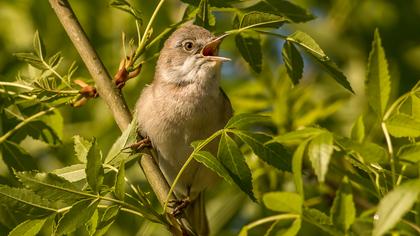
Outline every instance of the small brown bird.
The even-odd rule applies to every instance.
[[[166,41],[158,59],[154,80],[149,86],[145,87],[136,105],[138,117],[139,129],[143,136],[147,136],[158,153],[158,164],[169,184],[172,184],[179,171],[193,150],[191,143],[197,140],[204,139],[223,127],[232,115],[232,108],[229,100],[220,87],[221,71],[221,63],[230,59],[218,56],[218,49],[223,37],[216,37],[207,30],[201,27],[193,25],[189,25],[179,28]],[[191,230],[198,235],[208,235],[209,232],[202,191],[218,179],[215,174],[204,166],[194,161],[188,167],[181,177],[175,188],[175,194],[180,199],[189,199],[190,203],[186,208],[184,212],[190,224]],[[213,142],[206,149],[215,155],[217,151],[217,142]]]

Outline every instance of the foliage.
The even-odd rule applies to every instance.
[[[250,4],[237,0],[182,0],[185,11],[182,19],[175,23],[165,22],[164,1],[160,1],[153,9],[141,4],[141,10],[128,0],[113,0],[108,4],[116,9],[106,8],[105,13],[121,11],[119,16],[132,23],[131,35],[135,35],[126,48],[126,37],[123,33],[123,58],[119,67],[110,66],[128,78],[136,77],[142,67],[141,76],[148,77],[147,67],[156,58],[163,42],[174,29],[184,22],[192,20],[197,24],[214,31],[224,27],[227,38],[228,51],[239,65],[234,65],[239,78],[222,81],[237,113],[223,128],[206,139],[191,143],[194,149],[171,187],[171,192],[185,169],[194,159],[216,173],[227,183],[216,186],[211,195],[210,222],[215,235],[361,235],[366,234],[383,235],[391,231],[406,235],[420,234],[419,200],[420,126],[420,82],[396,95],[395,89],[399,80],[392,71],[393,61],[388,62],[383,43],[388,43],[386,37],[382,41],[379,29],[374,30],[371,49],[368,56],[364,86],[359,86],[347,77],[326,52],[331,50],[325,43],[316,43],[317,36],[304,27],[297,27],[295,23],[309,24],[315,18],[308,10],[292,2],[275,0],[255,1]],[[86,127],[67,132],[77,122],[68,118],[78,112],[89,119],[105,119],[101,109],[93,109],[101,117],[89,116],[89,108],[97,106],[101,102],[85,102],[98,96],[93,85],[88,85],[89,80],[77,75],[77,63],[67,63],[61,52],[49,55],[46,49],[50,47],[37,31],[33,38],[33,52],[15,53],[16,58],[28,64],[29,70],[17,73],[16,80],[0,81],[0,143],[3,175],[0,180],[0,230],[13,235],[64,235],[73,233],[79,235],[104,235],[127,230],[127,235],[145,232],[151,221],[167,228],[171,224],[157,205],[156,201],[135,163],[142,155],[129,150],[138,137],[135,120],[118,138],[107,130],[105,122],[100,128]],[[54,154],[47,160],[61,165],[46,168],[40,156],[30,149],[30,145],[37,146],[43,145]],[[313,62],[336,82],[317,80],[307,72],[313,70]],[[367,109],[354,109],[349,101],[363,96],[360,87],[364,87],[366,98],[360,100],[358,106]],[[218,153],[205,152],[206,145],[218,141]],[[357,113],[346,120],[336,116],[345,109]],[[243,191],[248,198],[224,194]],[[128,92],[138,94],[139,88],[132,89],[127,83]],[[275,49],[281,60],[272,54],[270,47]],[[253,209],[251,216],[247,215],[245,208]],[[132,226],[123,228],[128,223],[135,224],[139,231]],[[223,211],[223,217],[217,217],[217,210]],[[338,50],[345,50],[338,42]],[[82,76],[88,76],[86,71],[81,71]],[[235,203],[225,204],[235,198]]]

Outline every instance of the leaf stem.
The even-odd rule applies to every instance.
[[[293,219],[299,218],[301,216],[298,214],[279,214],[281,215],[276,215],[263,218],[246,225],[242,228],[241,232],[246,232],[255,227],[269,222],[282,220]]]
[[[392,175],[391,173],[393,186],[395,186],[396,182],[396,162],[394,159],[394,153],[391,138],[390,136],[387,128],[385,122],[381,122],[381,126],[385,137],[388,149],[390,162]]]
[[[18,83],[10,82],[0,81],[0,85],[5,86],[9,86],[21,88],[28,90],[33,90],[33,88],[29,86]]]
[[[52,107],[51,107],[46,110],[41,111],[27,118],[18,124],[6,133],[0,137],[0,144],[4,142],[4,141],[18,130],[23,127],[23,126],[36,119],[56,109],[57,108],[61,105],[63,105],[64,104],[60,104],[60,105]]]
[[[233,29],[225,32],[225,34],[236,34],[241,32],[252,28],[261,26],[269,24],[284,22],[286,20],[282,19],[279,19],[281,20],[275,20],[271,21],[263,22],[258,23],[249,25],[248,26],[236,29]],[[270,32],[261,31],[261,33],[268,33]],[[259,32],[258,30],[255,31]]]
[[[214,139],[218,136],[222,134],[224,131],[224,129],[218,131],[213,134],[208,138],[199,144],[190,155],[178,173],[172,184],[168,193],[165,200],[163,209],[165,213],[167,208],[167,207],[170,197],[172,194],[176,185],[178,182],[183,172],[185,171],[189,164],[194,158],[194,154],[199,151],[203,148]]]
[[[21,94],[18,93],[13,91],[8,91],[4,89],[1,89],[0,87],[0,93],[2,93],[10,95],[19,97],[27,100],[31,100],[36,99],[36,96],[35,95],[29,96],[28,96]]]

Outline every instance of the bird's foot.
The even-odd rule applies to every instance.
[[[151,146],[151,142],[149,138],[149,137],[146,136],[146,137],[140,140],[135,143],[132,144],[125,148],[128,148],[134,151],[139,151],[144,148],[146,147],[150,147]]]
[[[191,202],[189,198],[190,197],[186,197],[186,198],[178,200],[179,199],[174,200],[170,200],[168,203],[168,206],[172,208],[173,208],[173,210],[171,214],[177,218],[180,217],[183,211]]]

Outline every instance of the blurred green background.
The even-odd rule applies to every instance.
[[[295,2],[306,8],[316,16],[315,20],[302,24],[287,25],[278,31],[284,34],[290,33],[297,29],[304,31],[313,37],[330,57],[337,63],[347,76],[357,95],[351,95],[335,83],[309,58],[305,58],[305,68],[303,81],[292,90],[281,61],[281,49],[283,42],[273,38],[265,38],[263,46],[264,56],[264,72],[260,75],[254,74],[240,57],[232,38],[227,38],[222,47],[221,54],[231,57],[232,61],[224,65],[222,83],[237,112],[266,110],[269,106],[278,106],[270,110],[274,112],[280,132],[315,123],[320,123],[325,127],[347,135],[353,121],[366,107],[364,92],[365,69],[375,27],[379,28],[389,64],[392,80],[392,93],[394,98],[411,88],[420,77],[420,0],[389,1],[371,0],[350,0],[330,1],[300,0]],[[32,41],[34,33],[37,29],[45,42],[48,56],[61,50],[67,66],[74,60],[80,66],[74,77],[89,81],[89,75],[47,1],[27,0],[0,0],[0,81],[13,81],[18,73],[31,74],[31,68],[16,59],[12,53],[32,51]],[[79,108],[67,107],[60,109],[64,119],[63,144],[52,148],[41,142],[27,138],[20,144],[35,157],[42,170],[48,171],[74,163],[72,136],[78,134],[85,137],[96,137],[104,154],[120,133],[106,105],[98,98]],[[129,38],[134,38],[136,34],[134,21],[129,15],[110,7],[108,1],[93,1],[72,0],[70,1],[86,32],[110,73],[114,75],[124,54],[122,44],[122,31]],[[212,191],[209,211],[213,225],[222,231],[219,235],[235,235],[244,224],[268,214],[234,188],[222,184]],[[109,235],[162,235],[165,231],[158,226],[124,214],[109,231]],[[145,64],[139,77],[130,80],[123,91],[130,108],[132,108],[144,85],[152,81],[155,62],[154,60]],[[181,20],[186,4],[175,0],[168,0],[159,14],[154,26],[154,32],[159,32],[171,24]],[[269,104],[267,88],[260,83],[268,78],[275,78],[279,81],[277,104]],[[149,18],[158,1],[136,0],[131,3],[142,11],[144,20]],[[232,20],[227,14],[218,12],[215,30],[219,33],[230,29]],[[311,105],[305,109],[314,111],[321,106],[320,112],[305,117],[297,112],[293,113],[293,109],[301,110],[295,102],[302,100],[302,94]],[[138,166],[134,165],[128,169],[129,178],[134,182],[147,188]],[[260,190],[288,188],[287,181],[275,183],[268,179],[266,186],[261,182]],[[1,182],[7,181],[7,169],[0,165]],[[0,232],[4,233],[10,230],[1,225]],[[265,181],[258,178],[258,172],[254,172],[256,181]],[[307,235],[304,228],[300,235]],[[283,106],[288,108],[288,112],[284,111]],[[315,229],[305,228],[310,231]]]

